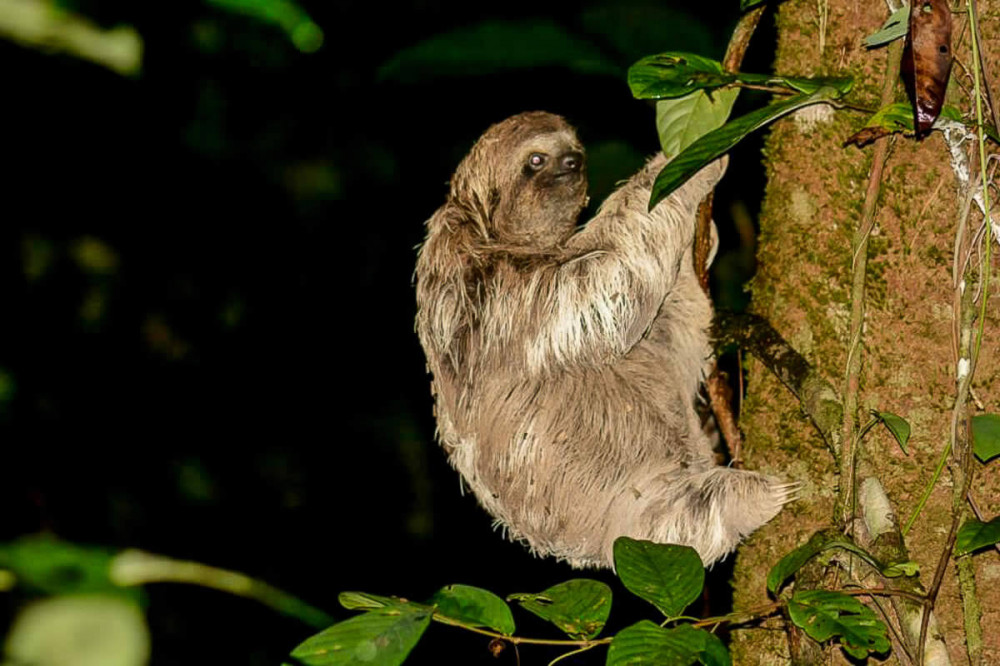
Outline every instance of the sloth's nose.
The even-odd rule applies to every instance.
[[[570,172],[580,171],[583,161],[583,157],[582,153],[574,151],[563,155],[561,159],[561,165],[564,170]]]

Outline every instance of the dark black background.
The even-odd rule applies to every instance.
[[[631,61],[658,50],[687,49],[720,58],[739,3],[590,2],[572,3],[438,1],[302,3],[326,35],[318,53],[299,53],[278,28],[203,3],[81,2],[73,8],[103,25],[134,24],[146,44],[141,76],[129,79],[84,61],[0,42],[3,176],[0,365],[8,390],[0,406],[2,539],[43,531],[77,542],[144,549],[247,572],[346,619],[335,598],[344,589],[424,599],[445,583],[462,582],[506,593],[538,590],[577,575],[564,565],[535,559],[520,545],[504,542],[435,446],[428,378],[413,327],[412,271],[423,223],[443,200],[449,175],[476,137],[490,124],[519,111],[541,108],[566,115],[591,149],[592,191],[597,201],[657,148],[652,105],[631,98],[623,76]],[[273,664],[313,630],[251,602],[196,588],[158,586],[149,593],[155,664]],[[460,56],[421,67],[407,50],[447,31],[495,20],[545,20],[597,50],[615,70],[595,75],[564,63],[515,68],[500,54],[487,64]],[[494,661],[483,638],[435,625],[409,663],[516,663],[511,649]],[[725,222],[727,199],[759,199],[758,156],[750,150],[716,209],[725,248],[736,248]],[[111,270],[94,273],[73,258],[82,238],[100,241],[118,258]],[[653,611],[617,586],[613,628]],[[518,613],[522,633],[557,637],[557,632]],[[558,651],[525,647],[521,664],[547,663]],[[51,259],[39,275],[28,275],[26,262],[40,252]],[[752,61],[758,70],[769,65],[766,43]],[[603,649],[589,660],[603,664]]]

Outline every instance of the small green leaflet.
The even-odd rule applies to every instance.
[[[893,578],[905,576],[915,576],[919,574],[919,564],[911,559],[903,562],[894,563],[887,566],[881,571],[882,575],[888,578]]]
[[[690,547],[670,544],[660,544],[620,536],[614,543],[614,559],[616,572],[628,590],[654,605],[667,617],[676,617],[691,603],[699,597],[704,584],[704,567],[696,551]]]
[[[959,529],[956,537],[955,554],[959,556],[967,554],[984,547],[990,546],[1000,542],[1000,516],[990,521],[985,523],[975,519],[970,519],[963,523]]]
[[[905,4],[898,9],[894,11],[877,32],[865,38],[863,41],[864,46],[868,48],[872,48],[886,44],[906,35],[909,30],[909,17],[910,9],[909,5]]]
[[[725,125],[699,138],[668,163],[656,178],[652,190],[649,206],[650,210],[707,164],[729,151],[751,132],[764,126],[786,114],[812,104],[823,103],[838,99],[842,93],[835,88],[826,86],[811,94],[800,94],[757,110],[729,122]]]
[[[397,666],[403,663],[426,629],[432,619],[430,610],[416,606],[403,605],[398,607],[377,609],[336,624],[306,640],[291,652],[295,666],[346,666],[361,663],[377,666]]]
[[[706,631],[695,628],[688,624],[682,624],[670,629],[665,629],[647,620],[643,620],[617,633],[611,643],[606,662],[606,666],[657,666],[700,663],[705,666],[730,666],[731,660],[726,649],[718,637]]]
[[[860,147],[889,134],[901,132],[909,134],[913,133],[913,107],[907,102],[898,102],[882,107],[870,117],[864,127],[845,141],[845,145],[852,143]],[[942,119],[961,123],[973,129],[962,117],[961,112],[953,106],[944,106],[935,127],[941,123]],[[1000,143],[1000,136],[993,127],[984,127],[985,135],[995,142]]]
[[[793,622],[815,640],[822,643],[837,636],[841,646],[848,654],[857,659],[864,659],[871,653],[887,653],[890,646],[885,625],[872,610],[853,597],[837,592],[822,590],[806,590],[794,594],[788,605],[789,614]]]
[[[973,451],[976,457],[984,463],[1000,455],[1000,416],[993,414],[979,414],[972,418]]]
[[[436,607],[436,613],[447,618],[469,626],[490,628],[505,635],[512,635],[515,631],[515,624],[509,607],[504,600],[491,592],[480,588],[465,585],[453,584],[445,587],[438,591],[427,603]]]
[[[741,12],[761,4],[766,0],[740,0],[740,6]]]
[[[606,622],[611,609],[612,591],[607,585],[598,581],[583,579],[574,579],[556,585],[536,594],[521,593],[508,596],[508,601],[516,601],[525,609],[550,622],[574,639],[593,639],[600,633]]]
[[[822,551],[833,548],[840,548],[856,554],[877,569],[883,569],[877,560],[838,531],[831,529],[815,533],[808,542],[788,553],[770,570],[767,579],[767,589],[775,596],[786,580],[796,572],[809,560]]]
[[[909,423],[901,417],[890,412],[871,410],[872,415],[881,421],[894,437],[905,454],[908,454],[907,444],[911,431]]]

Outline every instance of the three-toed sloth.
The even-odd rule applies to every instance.
[[[666,159],[660,154],[609,197],[591,221],[577,231],[577,218],[588,201],[584,151],[572,128],[558,115],[530,111],[507,119],[488,128],[455,170],[446,203],[429,219],[416,270],[418,312],[416,326],[432,374],[439,438],[450,459],[484,507],[516,538],[527,542],[533,552],[566,560],[574,567],[612,566],[613,541],[620,536],[693,546],[707,566],[730,552],[742,538],[772,518],[795,491],[793,486],[753,472],[717,466],[694,404],[710,360],[710,304],[693,270],[692,249],[697,206],[725,172],[721,160],[710,164],[649,212],[651,185]]]

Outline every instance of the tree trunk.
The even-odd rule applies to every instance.
[[[868,239],[864,323],[855,353],[861,358],[854,428],[844,432],[849,441],[870,418],[869,409],[893,412],[908,420],[913,429],[906,454],[884,426],[872,429],[858,444],[859,482],[869,475],[881,481],[899,525],[904,525],[916,509],[951,438],[958,394],[958,351],[968,348],[968,320],[964,344],[955,305],[963,299],[953,280],[953,259],[966,191],[957,178],[943,133],[936,131],[921,141],[901,136],[891,139],[875,212],[875,226]],[[766,317],[844,398],[850,393],[847,370],[852,339],[852,259],[876,147],[844,147],[843,142],[863,125],[868,114],[814,106],[776,124],[766,142],[767,188],[760,222],[759,269],[752,285],[754,311]],[[825,526],[849,527],[859,540],[864,529],[855,521],[843,524],[838,504],[846,496],[837,462],[798,403],[756,359],[749,366],[741,426],[746,435],[744,455],[748,467],[804,483],[800,497],[740,550],[735,579],[736,608],[750,608],[767,601],[764,577],[778,559]],[[878,109],[892,50],[863,48],[862,38],[877,31],[888,15],[885,2],[849,0],[782,2],[777,8],[778,41],[775,71],[786,74],[854,76],[853,101]],[[934,612],[952,664],[1000,663],[1000,560],[995,549],[947,563]],[[962,465],[953,454],[904,542],[911,559],[919,563],[922,589],[930,589],[957,510],[969,515],[968,504],[961,499]],[[968,417],[980,411],[1000,413],[1000,368],[997,357],[997,278],[990,283],[983,342],[971,386],[981,406],[971,399],[957,410],[958,449],[968,434]],[[785,633],[764,627],[734,631],[732,647],[736,664],[787,663],[792,657]],[[970,33],[964,7],[954,16],[953,47],[958,64],[953,68],[948,103],[974,115]],[[970,493],[987,520],[1000,513],[999,463],[975,464]],[[979,1],[984,54],[991,80],[1000,78],[996,65],[1000,51],[1000,0]],[[978,313],[983,293],[976,250],[967,268],[964,313]],[[842,557],[839,565],[819,570],[824,587],[843,587],[860,579]],[[974,205],[958,248],[960,258],[969,254],[969,238],[983,223]],[[974,183],[980,167],[975,140],[962,145]],[[890,662],[909,663],[895,638]],[[826,658],[844,662],[839,648],[826,648]],[[885,596],[878,603],[890,618],[896,615]],[[895,101],[905,100],[903,86],[894,86]],[[981,621],[972,610],[976,600],[983,610]]]

